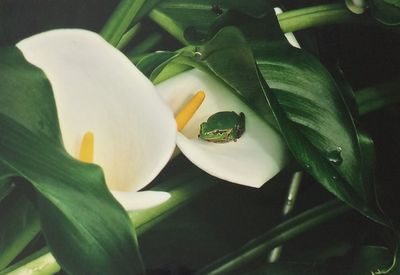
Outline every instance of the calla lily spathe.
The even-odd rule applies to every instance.
[[[157,86],[157,90],[176,114],[199,89],[207,94],[203,103],[182,131],[177,137],[177,145],[183,154],[197,166],[213,176],[235,183],[253,187],[260,187],[280,171],[285,164],[287,153],[285,143],[279,134],[236,96],[225,86],[207,74],[196,69],[193,69],[166,80]],[[246,130],[242,136],[235,142],[220,144],[204,141],[198,138],[200,124],[213,114],[222,111],[232,111],[245,113]]]
[[[85,30],[70,29],[68,30],[55,30],[39,34],[23,40],[16,44],[27,60],[44,71],[51,84],[54,94],[63,141],[67,152],[76,158],[79,153],[80,144],[85,133],[90,130],[94,135],[94,162],[103,168],[107,185],[118,201],[128,210],[140,209],[156,205],[168,199],[170,194],[162,192],[136,192],[153,180],[169,160],[175,147],[176,131],[176,124],[172,113],[159,97],[152,83],[121,53],[96,34]]]

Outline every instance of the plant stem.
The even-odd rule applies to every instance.
[[[53,256],[49,253],[47,247],[38,251],[30,256],[13,268],[14,270],[9,269],[3,270],[5,271],[0,272],[0,275],[7,274],[7,275],[30,274],[42,275],[49,274],[53,274],[61,270],[59,264],[54,264],[55,261]]]
[[[310,28],[323,26],[332,24],[355,23],[368,23],[370,22],[369,18],[360,15],[356,15],[350,12],[347,8],[345,4],[339,3],[329,4],[310,7],[290,11],[279,14],[277,16],[281,29],[284,33],[297,31]]]
[[[184,45],[188,45],[187,41],[185,39],[183,34],[184,30],[180,25],[176,24],[175,20],[158,10],[154,8],[149,15],[150,18],[179,41]]]
[[[117,46],[124,34],[129,28],[133,20],[139,11],[143,4],[144,4],[145,0],[122,0],[117,7],[108,20],[103,28],[100,33],[106,41],[107,40],[112,46]]]
[[[303,233],[345,212],[351,210],[348,206],[337,200],[329,202],[304,212],[293,218],[288,220],[262,235],[257,238],[252,240],[237,250],[227,255],[199,271],[195,274],[238,274],[234,272],[250,263],[254,260],[265,255],[267,251],[282,243],[286,242]]]
[[[122,50],[134,37],[138,32],[140,30],[141,24],[139,23],[135,25],[127,31],[123,35],[116,46],[117,49]]]
[[[132,58],[136,56],[144,54],[149,51],[149,50],[155,46],[161,41],[162,37],[162,35],[158,33],[155,33],[148,36],[139,43],[131,50],[126,54],[129,57],[127,58]]]
[[[293,174],[290,185],[289,186],[288,192],[284,206],[282,211],[282,215],[283,221],[287,220],[291,215],[295,204],[303,175],[303,171],[298,171]],[[279,258],[282,252],[283,246],[277,246],[270,252],[268,260],[271,263],[276,262]]]

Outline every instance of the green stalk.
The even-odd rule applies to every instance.
[[[345,4],[339,3],[329,4],[310,7],[290,11],[282,13],[277,16],[281,29],[284,33],[297,31],[306,29],[311,28],[334,24],[353,23],[368,23],[370,22],[369,18],[360,15],[356,15],[350,12],[347,8]]]
[[[184,29],[176,23],[173,19],[156,9],[153,9],[149,15],[150,18],[164,29],[179,41],[183,44],[186,45],[188,44],[184,37],[183,32],[184,34]]]
[[[309,230],[317,226],[350,210],[348,206],[337,200],[329,202],[304,212],[295,217],[284,222],[257,238],[252,240],[237,250],[227,255],[197,272],[196,274],[238,274],[237,270],[252,262],[254,260],[260,257],[264,257],[269,250],[280,244],[284,243]]]
[[[157,45],[162,39],[162,35],[157,33],[155,33],[148,36],[139,43],[131,50],[126,54],[129,57],[127,58],[132,57],[138,56],[144,54]]]
[[[54,264],[54,257],[48,252],[48,248],[43,248],[24,260],[14,267],[14,270],[7,269],[0,273],[0,275],[7,274],[7,275],[30,274],[44,275],[47,274],[53,274],[60,271],[61,267],[57,264]]]
[[[107,40],[112,46],[117,46],[124,34],[129,28],[133,20],[137,14],[140,10],[146,0],[122,0],[117,7],[103,28],[100,33],[106,41]]]
[[[138,32],[140,30],[141,24],[139,23],[135,25],[127,31],[124,34],[121,38],[116,46],[117,49],[121,50],[126,47],[126,46],[134,37]]]
[[[298,171],[293,174],[290,185],[289,186],[288,192],[284,206],[282,211],[282,215],[283,221],[287,220],[290,217],[295,205],[297,198],[298,193],[303,175],[303,171]],[[278,261],[281,255],[283,247],[282,245],[275,247],[269,254],[268,261],[271,263]]]

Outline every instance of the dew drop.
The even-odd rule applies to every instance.
[[[343,162],[343,160],[341,156],[342,149],[341,147],[337,147],[337,148],[327,153],[327,158],[332,164],[339,165]]]
[[[337,180],[337,176],[332,176],[332,180]]]
[[[306,169],[310,169],[311,167],[311,165],[309,164],[305,164]]]
[[[202,53],[198,51],[194,52],[193,54],[196,60],[200,60],[202,56]]]

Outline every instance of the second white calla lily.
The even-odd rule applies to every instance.
[[[28,61],[43,70],[51,84],[54,94],[63,141],[67,152],[77,158],[84,133],[91,131],[94,135],[94,162],[103,168],[107,185],[119,202],[128,210],[140,209],[153,206],[168,199],[170,194],[161,192],[136,192],[153,180],[169,160],[175,146],[176,132],[176,124],[172,113],[159,97],[152,83],[120,52],[111,46],[98,35],[89,31],[75,29],[71,30],[55,30],[36,35],[21,41],[17,45]]]
[[[278,173],[285,164],[287,154],[286,145],[279,134],[236,96],[224,85],[207,74],[196,69],[193,69],[166,80],[157,86],[157,90],[176,114],[195,93],[200,90],[204,91],[206,95],[203,103],[182,131],[177,137],[177,145],[184,155],[200,168],[212,175],[231,182],[253,187],[259,187]],[[222,143],[214,143],[205,141],[198,138],[200,124],[213,114],[221,111],[234,111],[238,113],[243,112],[245,116],[246,129],[243,135],[236,142]]]

